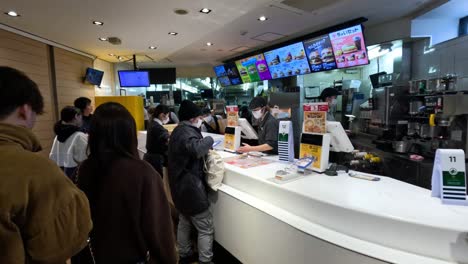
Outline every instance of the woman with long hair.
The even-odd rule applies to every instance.
[[[94,227],[90,235],[90,241],[89,248],[92,253],[97,264],[106,263],[177,263],[177,256],[169,206],[163,187],[162,180],[150,164],[139,159],[137,148],[137,134],[135,121],[129,112],[121,105],[117,103],[105,103],[97,108],[90,125],[89,138],[89,158],[83,162],[79,168],[78,177],[78,186],[85,192],[89,199]]]

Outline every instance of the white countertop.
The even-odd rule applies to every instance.
[[[443,205],[439,199],[431,197],[431,191],[387,177],[379,176],[381,180],[376,182],[353,178],[343,174],[335,177],[315,173],[284,184],[278,184],[268,180],[274,177],[276,171],[285,168],[288,164],[277,161],[271,164],[244,169],[226,163],[225,179],[220,190],[256,208],[309,234],[353,251],[393,263],[432,263],[468,263],[468,207]],[[222,151],[218,151],[224,158],[236,155]],[[146,134],[139,132],[139,142],[146,139]],[[223,136],[214,134],[215,141]],[[278,160],[274,155],[267,158]]]
[[[468,231],[468,207],[442,205],[440,199],[431,197],[431,191],[386,177],[377,182],[357,179],[344,174],[334,177],[315,173],[285,184],[278,184],[268,180],[274,177],[276,171],[288,167],[286,163],[276,162],[271,164],[245,169],[226,164],[226,175],[223,183],[233,188],[267,202],[306,220],[337,232],[341,233],[343,237],[336,236],[332,239],[323,239],[358,252],[360,247],[351,243],[343,244],[339,240],[347,240],[345,236],[354,238],[378,245],[372,253],[367,246],[365,252],[359,252],[387,261],[398,263],[415,263],[413,258],[409,262],[408,255],[421,256],[421,263],[427,263],[432,259],[437,263],[452,263],[457,262],[468,263],[468,244],[466,239]],[[230,157],[235,154],[220,152],[223,157]],[[393,253],[384,252],[386,248]],[[318,236],[312,231],[311,235]]]

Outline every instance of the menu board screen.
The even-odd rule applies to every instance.
[[[231,85],[231,81],[230,81],[226,70],[224,66],[225,65],[218,65],[220,66],[215,66],[214,69],[216,75],[222,87]]]
[[[310,69],[304,49],[303,42],[298,43],[294,44],[274,50],[264,53],[266,61],[268,65],[271,75],[273,79],[285,77],[302,74],[310,73]]]
[[[267,80],[271,79],[271,75],[268,68],[263,53],[255,56],[249,57],[241,60],[235,61],[240,74],[241,78],[244,83],[253,82],[257,82],[261,80]]]
[[[235,85],[242,84],[242,80],[241,79],[235,63],[229,63],[224,65],[228,76],[230,81],[232,85]]]
[[[367,55],[366,48],[365,44],[361,25],[357,25],[355,26],[338,31],[329,34],[330,38],[333,48],[338,68],[344,68],[368,64],[369,62]]]
[[[311,68],[312,72],[317,72],[331,70],[336,69],[337,67],[330,39],[328,35],[324,35],[313,39],[307,40],[303,42],[306,52]]]

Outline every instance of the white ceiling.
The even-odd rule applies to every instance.
[[[0,12],[14,10],[22,15],[16,19],[0,13],[0,23],[19,29],[93,55],[105,60],[117,62],[117,58],[109,57],[109,53],[130,57],[134,54],[142,55],[137,57],[145,66],[162,65],[183,66],[216,64],[225,59],[239,55],[246,50],[252,50],[270,45],[274,42],[282,41],[303,34],[309,33],[359,17],[368,17],[367,27],[406,16],[420,10],[436,0],[280,0],[142,0],[135,1],[117,0],[1,0],[0,5]],[[98,37],[119,37],[123,42],[118,46],[98,40]],[[281,37],[268,42],[252,39],[266,33],[274,33],[262,37]],[[189,14],[184,16],[176,15],[173,11],[179,7],[188,10]],[[214,10],[207,15],[198,12],[203,6]],[[92,20],[104,21],[104,26],[94,26]],[[268,16],[268,21],[260,22],[256,19],[262,15]],[[167,35],[171,31],[179,32],[177,36]],[[215,46],[207,47],[205,42],[213,42]],[[157,50],[148,50],[151,45],[158,46]],[[143,55],[147,55],[155,61],[153,62]]]
[[[451,0],[446,3],[434,9],[417,18],[420,19],[459,19],[468,16],[468,0]]]

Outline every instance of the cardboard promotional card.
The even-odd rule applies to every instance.
[[[303,133],[323,134],[326,133],[326,124],[328,107],[328,103],[310,103],[303,105],[304,114],[303,129]]]
[[[238,126],[238,121],[239,117],[238,114],[238,110],[239,110],[237,105],[232,105],[230,106],[226,106],[227,114],[227,126],[229,127],[233,127]]]

